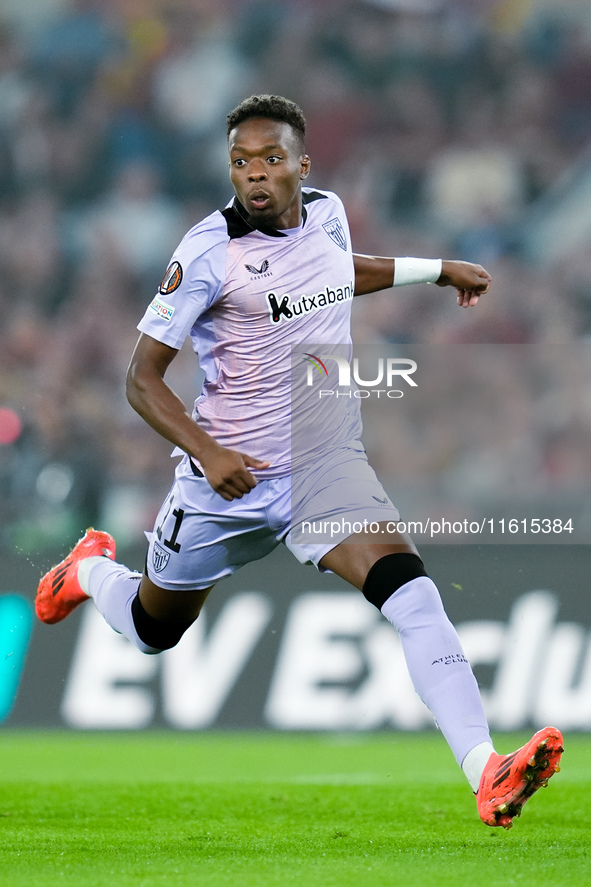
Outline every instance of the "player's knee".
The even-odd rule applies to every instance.
[[[418,555],[408,552],[400,552],[386,555],[375,562],[368,572],[362,591],[367,600],[380,610],[385,602],[400,588],[407,583],[419,577],[424,577],[428,575],[421,559]]]
[[[156,619],[148,614],[142,604],[138,593],[133,599],[131,609],[133,621],[138,637],[147,647],[152,649],[144,652],[157,652],[170,649],[176,645],[185,632],[193,622],[167,622]]]

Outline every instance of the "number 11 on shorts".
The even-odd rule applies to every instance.
[[[162,544],[177,554],[181,550],[181,545],[177,541],[185,512],[182,508],[177,508],[172,511],[172,515],[176,518],[170,539],[165,539]],[[162,527],[166,522],[170,514],[174,499],[171,498],[169,506],[161,525],[156,530],[159,541],[162,541],[163,532]]]

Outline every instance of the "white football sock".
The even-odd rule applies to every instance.
[[[92,557],[83,558],[79,563],[77,575],[78,582],[82,590],[86,594],[90,596],[90,592],[88,591],[90,573],[93,567],[105,560],[105,556],[90,556]]]
[[[127,568],[103,556],[94,556],[81,560],[78,570],[78,580],[82,590],[92,598],[97,608],[105,620],[114,630],[128,638],[142,653],[154,654],[162,651],[147,645],[138,636],[133,620],[131,606],[138,590],[142,575]]]
[[[493,745],[487,742],[483,742],[469,751],[462,763],[462,769],[474,793],[478,791],[483,771],[491,755],[494,751]]]
[[[492,743],[476,680],[464,654],[456,631],[446,614],[437,589],[430,577],[420,576],[403,585],[387,599],[381,611],[399,633],[408,669],[416,691],[432,713],[438,726],[444,735],[460,766],[470,751],[483,743]]]

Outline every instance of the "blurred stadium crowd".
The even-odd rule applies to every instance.
[[[71,538],[88,524],[104,524],[126,544],[150,525],[173,472],[168,447],[129,409],[123,394],[124,373],[137,335],[135,326],[155,291],[179,238],[196,221],[231,197],[225,153],[225,116],[240,99],[256,91],[285,94],[299,103],[307,114],[313,185],[338,191],[348,208],[356,251],[381,254],[459,257],[483,263],[494,275],[494,289],[475,311],[460,311],[448,291],[425,287],[376,295],[354,304],[358,342],[560,346],[585,342],[591,333],[591,267],[587,238],[549,261],[527,249],[527,232],[541,202],[584,162],[591,142],[591,11],[587,2],[527,0],[86,0],[4,0],[0,20],[0,541],[28,552]],[[512,406],[510,396],[497,418],[506,439],[518,438],[520,464],[534,451],[537,475],[551,488],[562,469],[570,485],[590,487],[589,404],[573,403],[566,443],[538,420]],[[195,360],[184,350],[169,372],[172,384],[190,404],[198,380]],[[437,432],[426,415],[422,433],[434,441],[432,456],[421,461],[413,449],[413,482],[420,485],[447,468],[435,459]],[[457,420],[474,447],[483,446],[476,405]],[[512,486],[500,463],[492,482]],[[565,447],[577,455],[574,461],[559,457]],[[453,425],[454,396],[445,405]],[[372,423],[372,446],[381,437]],[[509,380],[501,378],[501,401]],[[472,472],[481,479],[485,463]]]

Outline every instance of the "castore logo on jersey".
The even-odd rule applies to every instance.
[[[269,260],[265,259],[259,268],[253,265],[246,263],[244,267],[247,269],[252,276],[251,279],[263,277],[268,277],[273,275],[269,270],[270,265]]]

